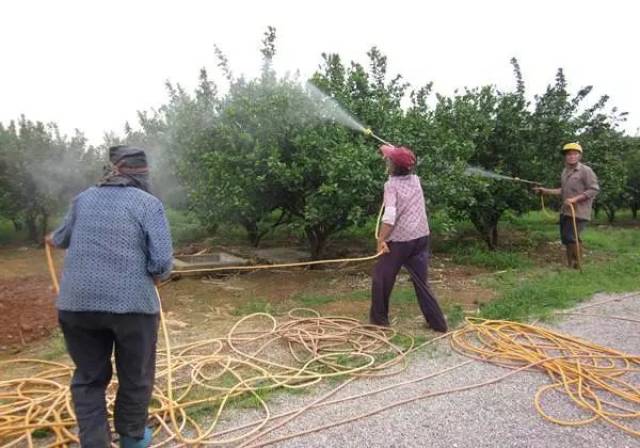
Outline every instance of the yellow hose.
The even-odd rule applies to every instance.
[[[537,410],[545,419],[564,426],[579,426],[601,420],[635,436],[640,436],[640,431],[632,426],[640,417],[640,389],[637,384],[632,384],[633,376],[640,371],[640,356],[627,354],[567,335],[531,325],[507,321],[467,318],[467,325],[452,335],[451,342],[453,349],[467,356],[509,368],[516,369],[524,365],[535,364],[537,369],[543,370],[550,378],[552,383],[540,387],[534,398],[534,403]],[[544,397],[553,392],[564,393],[586,416],[572,420],[554,416],[543,406]]]
[[[157,373],[150,414],[161,444],[170,439],[188,445],[228,443],[236,443],[249,438],[263,428],[272,416],[262,394],[278,389],[296,389],[309,387],[326,378],[373,377],[391,375],[406,367],[406,354],[415,346],[410,335],[402,335],[409,343],[404,349],[393,341],[397,334],[394,330],[362,324],[356,320],[342,317],[322,317],[312,310],[292,310],[285,322],[279,323],[269,314],[259,313],[241,318],[225,337],[198,341],[172,348],[164,312],[160,317],[166,350],[158,352]],[[78,441],[71,432],[76,423],[70,400],[69,385],[73,369],[63,364],[31,359],[16,359],[0,363],[0,370],[17,372],[14,377],[0,382],[0,442],[4,445],[29,441],[34,430],[48,430],[57,447]],[[228,438],[216,432],[219,418],[230,403],[246,396],[253,397],[264,415],[260,422]],[[204,427],[188,414],[204,406],[211,408],[206,412],[212,417]],[[276,358],[272,355],[274,346],[289,349],[289,353]],[[259,332],[252,329],[264,327],[268,327]]]
[[[576,218],[575,209],[573,204],[569,204],[570,210],[571,210],[572,222],[576,247],[576,262],[581,273],[582,271],[582,251],[578,231]]]
[[[544,216],[545,216],[548,218],[554,218],[557,216],[556,215],[551,213],[547,210],[545,206],[544,195],[542,194],[540,194],[541,208],[541,210]]]
[[[44,247],[45,245],[45,251],[47,262],[48,267],[51,279],[56,295],[59,294],[59,289],[60,291],[57,275],[55,269],[51,252],[51,247],[45,242]]]

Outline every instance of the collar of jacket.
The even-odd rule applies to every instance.
[[[565,168],[569,171],[573,172],[575,171],[579,171],[581,168],[582,170],[583,164],[580,162],[576,162],[578,163],[574,166],[576,167],[571,167],[565,166]]]

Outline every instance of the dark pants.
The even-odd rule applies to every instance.
[[[403,265],[410,274],[421,310],[430,327],[434,330],[442,332],[448,331],[445,318],[429,286],[427,273],[430,253],[430,235],[413,240],[404,242],[387,242],[390,252],[381,256],[374,267],[372,287],[372,301],[370,313],[370,323],[378,325],[389,325],[388,315],[389,311],[389,299],[398,273]]]
[[[115,429],[119,434],[142,439],[148,416],[148,408],[151,397],[155,376],[156,345],[158,330],[158,315],[138,314],[117,314],[97,312],[73,312],[59,311],[59,321],[68,351],[76,367],[71,384],[71,391],[78,423],[81,446],[85,448],[109,448],[111,441],[106,409],[105,392],[112,376],[111,356],[115,346],[115,361],[119,384],[116,397],[114,416]]]
[[[562,244],[565,245],[576,243],[575,232],[574,230],[572,217],[567,215],[561,214],[559,223],[561,240]],[[576,218],[576,225],[578,233],[578,239],[582,232],[586,227],[587,221],[583,219]]]

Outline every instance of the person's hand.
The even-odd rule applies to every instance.
[[[44,241],[45,244],[51,247],[55,247],[55,245],[53,241],[53,238],[51,233],[50,233],[45,236]]]
[[[541,186],[535,186],[534,188],[533,186],[533,191],[540,194],[545,194],[547,189]]]
[[[565,203],[567,206],[575,204],[580,201],[581,197],[580,196],[576,196],[574,197],[566,198]]]
[[[378,240],[377,245],[377,252],[380,253],[380,252],[384,253],[388,253],[391,251],[390,250],[387,244],[384,240]]]

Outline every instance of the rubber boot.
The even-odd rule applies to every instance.
[[[573,258],[572,253],[571,244],[567,244],[565,247],[566,251],[567,267],[572,268]]]
[[[581,241],[577,243],[576,244],[576,251],[575,255],[576,265],[576,269],[582,269],[583,258],[584,256],[584,246]]]
[[[578,250],[577,244],[575,243],[569,243],[567,246],[567,250],[568,266],[571,268],[575,269],[579,269]]]
[[[151,444],[152,434],[151,428],[146,427],[144,433],[143,439],[137,439],[132,437],[126,436],[120,436],[120,448],[147,448]]]

